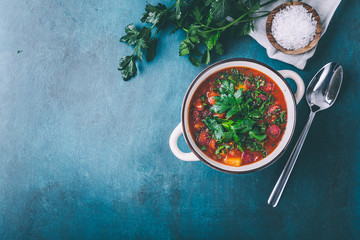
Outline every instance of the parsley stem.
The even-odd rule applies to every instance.
[[[244,21],[239,21],[248,15],[267,5],[271,3],[277,1],[275,0],[271,0],[269,1],[264,3],[259,6],[259,8],[254,8],[250,10],[236,19],[232,22],[222,27],[218,28],[214,28],[206,26],[207,28],[211,28],[211,30],[205,31],[204,31],[205,33],[215,31],[222,31],[226,29],[236,23],[242,22],[246,22],[251,21],[254,19],[256,19],[267,15],[269,14],[265,14],[257,17],[253,17],[252,19],[248,19]],[[261,11],[259,12],[263,12],[265,11]]]
[[[264,3],[260,5],[260,9],[261,8],[267,5],[276,1],[278,0],[271,0],[269,1]]]
[[[238,22],[245,17],[251,13],[255,11],[255,9],[253,9],[249,11],[242,15],[238,18],[232,22],[224,26],[219,28],[215,28],[207,31],[203,31],[206,33],[214,31],[222,31],[229,27]]]
[[[229,24],[223,27],[218,28],[214,28],[209,26],[204,25],[200,23],[198,23],[202,25],[201,26],[211,29],[211,30],[206,31],[202,31],[206,33],[214,31],[219,31],[224,30],[229,27],[236,22],[237,23],[241,23],[253,21],[255,19],[261,18],[268,15],[270,13],[267,11],[260,11],[262,12],[266,12],[268,13],[259,16],[253,17],[250,19],[241,20],[242,17],[244,17],[244,15],[251,13],[249,12],[241,16],[240,17]],[[181,28],[186,32],[188,32],[188,29],[184,28]]]

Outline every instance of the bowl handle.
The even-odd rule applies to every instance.
[[[296,83],[297,89],[296,93],[293,95],[295,95],[296,103],[298,104],[301,100],[304,94],[305,90],[305,86],[303,80],[296,72],[289,70],[279,70],[278,72],[285,78],[289,78],[293,80]]]
[[[178,139],[183,132],[182,131],[181,123],[178,124],[178,125],[173,131],[170,137],[169,142],[170,148],[174,155],[181,160],[186,161],[199,161],[199,160],[192,152],[188,153],[185,153],[180,150],[177,144]]]

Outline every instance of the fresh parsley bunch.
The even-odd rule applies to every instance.
[[[254,29],[254,20],[261,17],[268,15],[268,11],[261,11],[262,7],[277,0],[270,0],[264,3],[260,4],[260,0],[174,0],[172,5],[168,7],[160,3],[156,5],[146,4],[145,11],[141,19],[142,22],[150,25],[138,28],[133,24],[128,25],[125,29],[126,34],[119,40],[135,47],[133,53],[120,59],[119,69],[125,82],[137,75],[136,61],[142,62],[145,54],[146,61],[150,61],[155,57],[157,44],[155,36],[163,29],[170,26],[174,27],[171,33],[181,30],[186,32],[186,38],[180,42],[179,51],[179,56],[188,56],[191,63],[196,66],[200,66],[201,63],[208,64],[211,60],[212,54],[224,55],[224,40],[230,37],[239,37],[247,35],[250,31]]]

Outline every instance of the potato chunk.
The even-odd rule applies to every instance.
[[[241,165],[241,158],[239,157],[227,157],[224,159],[224,163],[231,166],[238,167]]]

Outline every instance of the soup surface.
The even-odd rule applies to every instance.
[[[287,117],[287,111],[285,99],[283,93],[274,81],[263,73],[251,68],[237,67],[235,68],[227,68],[217,72],[208,77],[196,90],[191,100],[190,107],[189,122],[191,135],[199,148],[210,158],[227,165],[238,167],[244,165],[253,163],[262,159],[271,153],[278,145],[282,137],[286,127]]]

